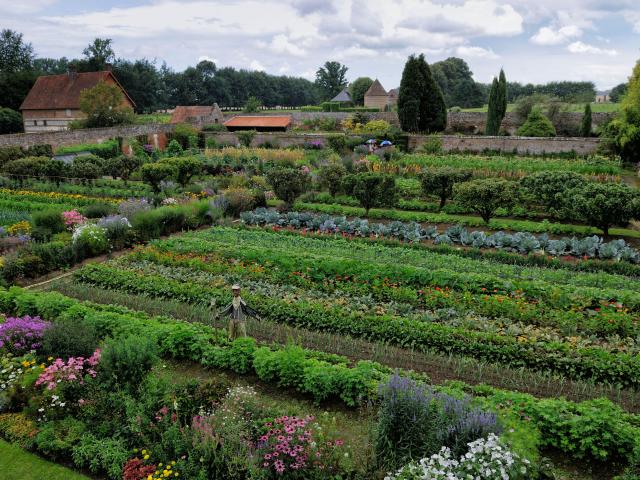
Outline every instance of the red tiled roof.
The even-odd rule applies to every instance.
[[[212,106],[176,106],[172,114],[171,118],[170,123],[183,123],[187,121],[191,118],[197,119],[202,117],[213,116],[216,111],[216,107]]]
[[[113,79],[117,85],[121,88],[127,100],[134,106],[136,105],[119,83],[111,71],[101,71],[99,72],[84,72],[73,75],[65,73],[65,74],[42,76],[38,77],[34,85],[21,105],[20,110],[39,110],[62,109],[79,109],[80,96],[81,90],[92,88],[97,85],[100,81],[106,81],[109,77]]]
[[[235,116],[224,123],[225,126],[230,127],[273,127],[286,128],[290,126],[291,122],[291,116]]]

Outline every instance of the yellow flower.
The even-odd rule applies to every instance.
[[[172,461],[171,464],[171,465],[175,465],[176,463],[176,461]]]
[[[146,460],[150,459],[149,458],[149,455],[147,454],[145,455],[144,455],[143,459]]]
[[[147,480],[153,480],[153,476],[152,475],[148,475]]]
[[[162,467],[163,465],[163,463],[159,463],[158,466]]]
[[[138,451],[137,447],[136,449],[135,447],[133,450],[134,453],[137,453]]]
[[[148,453],[147,452],[144,448],[141,453],[144,455]]]

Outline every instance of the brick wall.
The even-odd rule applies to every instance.
[[[50,144],[54,149],[60,146],[65,146],[86,143],[101,143],[109,139],[119,137],[126,138],[130,138],[142,135],[153,136],[154,134],[163,135],[172,131],[175,126],[170,124],[166,125],[148,124],[150,125],[135,125],[104,128],[73,130],[53,132],[43,132],[24,134],[20,134],[0,135],[0,147],[16,145],[26,147],[39,144]]]

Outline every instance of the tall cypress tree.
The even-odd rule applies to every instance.
[[[588,102],[585,106],[584,112],[581,125],[581,137],[590,137],[592,129],[592,114],[591,107]]]
[[[499,76],[498,84],[499,90],[498,89],[499,97],[499,107],[500,119],[499,126],[506,115],[507,107],[507,83],[505,74],[503,69],[501,68]]]
[[[402,76],[398,101],[398,114],[402,130],[409,132],[431,132],[442,131],[446,127],[447,115],[443,94],[432,76],[431,71],[422,54],[417,57],[413,55],[408,58]]]
[[[432,75],[431,70],[422,53],[418,58],[420,70],[424,79],[425,89],[421,98],[420,103],[419,131],[430,133],[442,131],[446,128],[447,120],[447,112],[443,94],[439,86]]]
[[[420,100],[421,96],[426,86],[419,65],[419,60],[412,54],[406,62],[401,79],[397,105],[398,109],[398,116],[402,130],[413,133],[419,132]]]
[[[494,77],[491,87],[489,96],[487,117],[486,121],[485,134],[493,136],[498,134],[501,121],[500,117],[499,92],[499,81]]]

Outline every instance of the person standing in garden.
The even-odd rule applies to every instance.
[[[245,319],[248,316],[261,320],[257,312],[247,305],[240,295],[240,286],[236,284],[232,286],[232,293],[233,295],[231,304],[224,309],[220,314],[229,318],[228,335],[230,340],[234,340],[238,338],[247,336]]]

